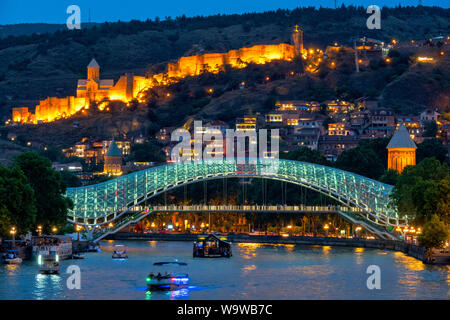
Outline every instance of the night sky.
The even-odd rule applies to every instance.
[[[128,0],[22,0],[0,0],[0,25],[22,23],[35,23],[39,22],[64,24],[68,16],[66,10],[69,5],[76,4],[81,8],[81,22],[88,22],[90,13],[90,22],[96,22],[115,21],[119,20],[126,21],[133,19],[139,20],[152,19],[157,16],[163,19],[167,16],[176,17],[184,14],[187,16],[240,13],[253,12],[261,12],[280,8],[287,9],[293,9],[297,7],[310,6],[334,7],[335,0],[233,0],[224,1],[208,0],[150,0],[144,1]],[[342,1],[337,0],[337,5],[345,4],[362,5],[366,7],[372,4],[380,6],[396,6],[400,4],[404,6],[410,5],[417,6],[420,0],[355,0]],[[422,0],[422,5],[429,6],[438,6],[449,8],[450,0]]]

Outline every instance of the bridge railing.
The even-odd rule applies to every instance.
[[[326,206],[315,206],[295,205],[291,206],[287,205],[156,205],[154,206],[136,206],[129,212],[139,212],[151,210],[160,212],[164,211],[168,211],[172,212],[177,211],[187,212],[192,211],[289,211],[296,212],[294,211],[305,212],[335,212],[345,210],[345,211],[362,212],[362,210],[358,208],[350,208],[342,206],[336,206],[332,205]]]

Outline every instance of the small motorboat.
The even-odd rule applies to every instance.
[[[148,275],[146,279],[147,286],[149,291],[164,290],[168,290],[172,291],[187,287],[189,283],[189,277],[187,273],[183,273],[174,271],[169,271],[166,269],[173,267],[180,267],[187,266],[187,263],[175,261],[176,262],[155,262],[153,265],[156,270]]]
[[[87,253],[88,252],[101,252],[101,250],[98,244],[92,241],[88,243]]]
[[[85,257],[83,254],[79,253],[73,253],[72,255],[72,259],[84,259]]]
[[[59,274],[60,268],[59,260],[59,256],[57,255],[47,255],[45,256],[39,255],[38,259],[39,269],[39,273],[44,274]]]
[[[8,250],[8,252],[7,253],[3,255],[2,260],[3,263],[6,264],[18,264],[22,263],[22,258],[21,258],[18,256],[19,252],[18,250]]]
[[[126,246],[124,245],[115,245],[114,248],[115,248],[113,252],[112,258],[115,259],[128,259],[127,251],[126,250]]]

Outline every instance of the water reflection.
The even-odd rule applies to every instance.
[[[247,260],[254,259],[257,255],[257,249],[262,247],[264,245],[257,243],[240,243],[239,242],[238,247],[243,249],[239,251],[241,252],[240,253],[244,259],[249,259]]]
[[[424,263],[419,260],[405,254],[401,252],[394,252],[395,262],[400,264],[404,267],[409,270],[416,271],[421,271],[425,270],[426,266]]]
[[[6,274],[8,275],[12,275],[17,274],[20,270],[20,265],[18,264],[7,264],[6,263],[5,268],[7,272]]]
[[[242,270],[244,273],[258,269],[257,268],[257,266],[253,264],[251,265],[247,265],[242,268]]]
[[[359,248],[354,248],[354,252],[356,260],[356,264],[360,265],[361,264],[363,263],[363,258],[364,248],[358,247]]]
[[[63,289],[63,281],[59,275],[47,275],[38,273],[35,277],[35,282],[33,294],[36,297],[34,298],[39,300],[52,298],[51,294],[59,294]]]
[[[323,246],[322,249],[323,254],[326,256],[328,256],[329,255],[331,250],[331,246]]]
[[[171,300],[184,300],[188,298],[189,296],[189,290],[186,288],[184,288],[182,289],[170,291],[169,295]]]

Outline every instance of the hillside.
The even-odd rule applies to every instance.
[[[0,96],[0,116],[3,121],[9,118],[12,106],[32,106],[47,96],[75,95],[76,79],[85,77],[86,65],[94,55],[101,65],[101,78],[117,78],[124,72],[133,72],[138,74],[166,72],[167,63],[182,56],[210,52],[222,52],[256,44],[289,43],[291,26],[303,20],[305,47],[324,48],[335,40],[351,46],[354,35],[366,35],[388,41],[393,37],[397,39],[416,39],[449,31],[449,10],[437,8],[410,8],[384,9],[383,29],[369,32],[365,27],[365,15],[361,8],[342,8],[337,10],[323,9],[319,10],[303,9],[244,15],[185,18],[160,22],[154,21],[107,24],[73,33],[62,31],[46,35],[0,39]],[[186,78],[168,87],[156,87],[147,92],[144,103],[127,106],[120,102],[111,104],[110,111],[101,112],[91,109],[85,114],[78,114],[69,119],[38,125],[27,125],[2,128],[0,137],[5,139],[9,133],[24,141],[32,140],[39,145],[67,147],[86,137],[97,138],[151,136],[160,128],[166,126],[180,126],[190,117],[207,121],[219,119],[234,125],[235,118],[248,113],[265,113],[272,109],[276,99],[298,99],[322,101],[339,98],[352,101],[360,97],[379,99],[383,107],[391,108],[400,114],[415,114],[429,106],[435,106],[446,112],[450,112],[450,63],[448,50],[436,47],[422,47],[415,49],[392,50],[390,57],[392,62],[388,65],[380,59],[374,59],[358,73],[354,72],[354,58],[352,54],[341,52],[330,55],[329,60],[337,61],[334,69],[325,60],[315,74],[303,73],[303,63],[277,61],[263,65],[250,64],[246,68]],[[417,64],[414,59],[419,53],[438,57],[435,64]],[[334,17],[339,14],[343,17],[352,13],[352,18],[347,21]],[[439,56],[441,50],[446,50],[446,55]],[[238,87],[244,81],[245,88]],[[294,70],[295,76],[289,76]],[[329,15],[331,20],[324,20]]]
[[[311,8],[239,15],[223,15],[189,18],[181,17],[162,21],[156,20],[111,23],[107,23],[78,31],[60,30],[54,33],[26,35],[0,39],[0,118],[8,117],[12,106],[33,105],[39,100],[49,96],[65,96],[74,94],[76,80],[84,77],[87,64],[94,55],[101,66],[102,76],[116,79],[125,72],[133,72],[144,75],[149,69],[164,69],[167,64],[158,64],[179,58],[184,55],[206,52],[221,52],[257,44],[271,44],[290,41],[290,32],[293,25],[298,24],[303,28],[305,46],[324,48],[329,44],[335,42],[351,45],[353,38],[364,35],[386,41],[396,38],[400,40],[413,39],[424,39],[441,34],[447,34],[450,27],[449,9],[423,7],[417,8],[383,8],[383,25],[381,30],[368,30],[365,24],[367,16],[363,7],[349,7],[335,10],[323,8],[316,10]]]

